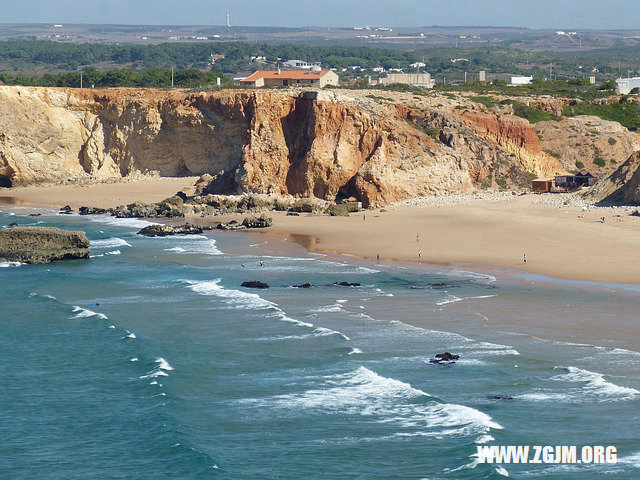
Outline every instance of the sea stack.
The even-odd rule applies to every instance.
[[[37,227],[33,226],[23,227],[16,227],[0,229],[0,260],[12,261],[33,264],[44,264],[55,260],[88,258],[90,243],[83,231],[70,231],[52,227]]]

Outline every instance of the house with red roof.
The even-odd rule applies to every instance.
[[[279,70],[260,70],[245,78],[239,81],[243,86],[252,87],[307,87],[309,86],[323,88],[329,85],[339,85],[339,76],[334,72],[330,70]]]

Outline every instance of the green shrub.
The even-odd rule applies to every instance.
[[[575,166],[579,169],[583,169],[585,165],[584,164],[582,161],[578,160],[575,162]]]
[[[592,162],[596,165],[602,167],[604,167],[606,164],[605,160],[601,157],[595,157],[594,161]]]
[[[569,106],[565,106],[563,110],[563,115],[571,117],[579,115],[587,115],[596,116],[605,120],[615,121],[621,124],[630,130],[634,130],[640,127],[640,114],[639,105],[634,103],[617,103],[606,105],[599,105],[588,102],[583,102],[576,105]]]
[[[552,120],[559,121],[561,118],[534,108],[527,106],[520,102],[513,100],[504,100],[499,104],[504,105],[508,104],[512,105],[515,115],[526,119],[532,124],[543,121],[548,121]]]
[[[618,141],[614,138],[612,137],[611,136],[608,140],[609,145],[613,145],[612,146],[616,144],[617,142]]]

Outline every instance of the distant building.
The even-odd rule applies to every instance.
[[[303,61],[299,60],[288,60],[283,63],[284,66],[290,68],[306,69],[310,69],[318,67],[317,65]]]
[[[385,78],[381,78],[379,83],[384,85],[395,84],[405,84],[429,88],[433,87],[435,83],[432,79],[430,73],[389,73]]]
[[[482,70],[478,72],[478,80],[481,82],[486,82],[486,71]]]
[[[516,86],[526,85],[531,83],[533,79],[533,77],[521,76],[512,76],[510,81],[511,85]]]
[[[640,88],[640,77],[633,77],[631,78],[621,78],[616,80],[617,85],[617,89],[621,95],[625,95],[629,94],[634,88]]]
[[[546,193],[551,192],[555,185],[555,182],[553,178],[537,178],[532,181],[532,190],[537,193]]]
[[[426,64],[422,62],[416,62],[412,64],[411,63],[410,67],[415,69],[416,68],[422,68],[426,67]]]
[[[260,70],[245,78],[240,80],[241,85],[249,87],[274,87],[279,86],[283,87],[296,86],[313,86],[323,88],[329,85],[339,85],[339,77],[335,72],[328,70],[279,70]]]

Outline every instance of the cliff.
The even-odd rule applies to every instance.
[[[634,152],[629,159],[610,175],[596,184],[596,185],[584,194],[590,200],[604,204],[640,205],[640,152]]]
[[[215,177],[214,186],[218,193],[256,192],[334,199],[338,196],[354,196],[366,205],[383,204],[416,196],[469,191],[485,178],[494,176],[496,153],[500,156],[504,169],[515,168],[518,173],[547,174],[556,168],[538,150],[531,156],[519,155],[532,139],[509,138],[520,133],[505,127],[497,138],[492,132],[493,126],[485,130],[487,141],[472,135],[464,139],[463,123],[448,115],[442,123],[444,129],[460,138],[447,144],[385,109],[342,92],[256,91],[235,90],[209,93],[124,89],[66,89],[19,87],[0,87],[0,186],[15,186],[45,183],[88,183],[144,175],[179,176],[211,174]],[[456,142],[465,148],[451,148]]]

